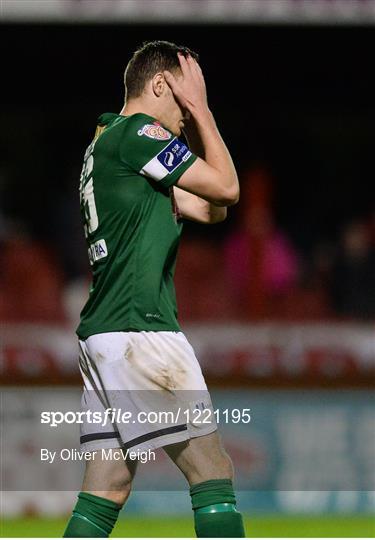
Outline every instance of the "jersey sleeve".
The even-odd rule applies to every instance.
[[[128,123],[124,132],[121,143],[120,154],[121,160],[137,173],[154,180],[164,187],[169,187],[176,183],[182,175],[194,162],[198,158],[189,149],[185,143],[172,135],[171,133],[150,117],[141,117]]]

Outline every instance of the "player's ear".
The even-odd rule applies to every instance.
[[[167,84],[165,80],[164,76],[162,73],[159,73],[155,74],[152,80],[152,88],[153,92],[156,97],[160,97],[163,93]]]

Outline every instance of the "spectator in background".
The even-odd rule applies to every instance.
[[[331,292],[332,300],[336,313],[342,316],[366,319],[375,317],[375,250],[372,241],[370,228],[364,221],[358,220],[346,225],[342,233],[340,245],[333,264],[331,280]]]
[[[252,318],[260,318],[266,316],[279,316],[283,300],[290,290],[296,286],[299,272],[298,255],[288,238],[275,224],[272,213],[272,183],[266,169],[259,167],[250,172],[247,182],[242,190],[242,195],[240,227],[227,238],[224,248],[224,259],[228,282],[233,300],[237,304],[240,314]]]
[[[262,261],[262,277],[266,288],[270,293],[281,294],[294,285],[298,272],[297,255],[287,236],[280,230],[275,225],[270,219],[262,230],[262,236],[264,240],[264,247]],[[236,288],[240,288],[251,278],[252,270],[252,247],[246,229],[239,229],[229,236],[226,244],[225,251],[227,266],[229,273],[232,277]]]

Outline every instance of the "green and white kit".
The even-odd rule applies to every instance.
[[[77,331],[80,347],[80,367],[84,383],[82,406],[84,411],[91,409],[104,413],[107,408],[123,409],[137,418],[140,412],[174,411],[173,421],[152,423],[134,422],[101,426],[86,422],[81,427],[81,446],[85,451],[119,447],[144,449],[155,448],[212,432],[217,428],[212,414],[210,423],[194,422],[194,414],[176,414],[180,411],[212,410],[212,404],[202,372],[193,350],[179,327],[173,278],[177,252],[182,226],[173,194],[173,186],[196,159],[187,146],[150,116],[138,113],[128,117],[110,113],[100,116],[96,136],[86,151],[80,184],[80,200],[93,278],[89,298],[81,314],[81,320]]]
[[[97,333],[120,331],[179,331],[173,278],[177,251],[182,225],[177,219],[176,208],[171,188],[196,159],[187,146],[149,116],[142,114],[136,114],[126,117],[106,112],[99,119],[99,126],[104,128],[101,134],[91,143],[86,152],[80,185],[81,210],[83,214],[90,261],[92,265],[93,281],[89,298],[81,314],[81,321],[77,330],[78,336],[82,339]]]

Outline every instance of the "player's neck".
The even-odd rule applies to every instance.
[[[120,115],[129,116],[138,113],[146,114],[155,118],[158,118],[160,114],[156,109],[155,105],[144,99],[132,99],[124,104],[124,106],[120,112]]]

